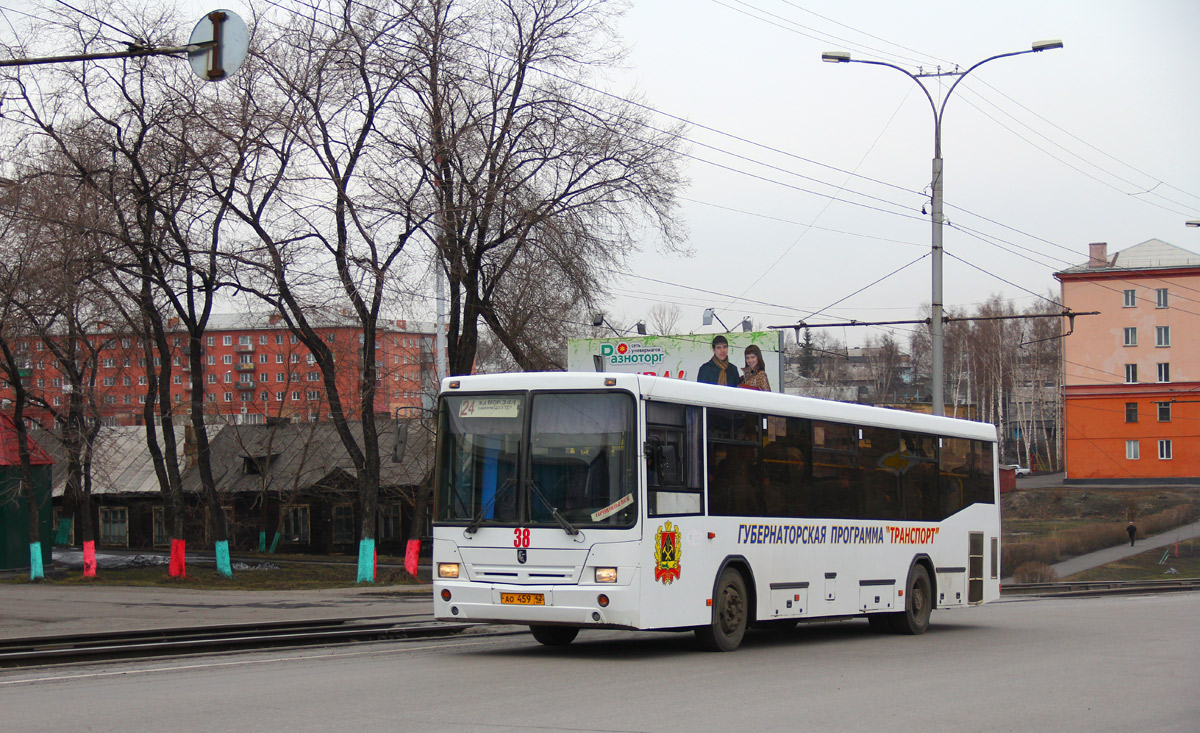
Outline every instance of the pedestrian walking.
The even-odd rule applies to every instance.
[[[1133,548],[1137,529],[1134,523],[1130,521],[1126,529],[1128,535],[1130,540],[1130,546]]]

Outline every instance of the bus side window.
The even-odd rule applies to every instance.
[[[707,410],[708,422],[708,511],[710,515],[727,516],[758,516],[763,514],[763,496],[765,484],[762,456],[763,449],[762,416],[752,413],[711,409]]]
[[[702,513],[700,483],[701,408],[650,401],[647,405],[647,432],[646,459],[648,494],[648,511],[651,516],[693,514]]]
[[[813,421],[812,493],[814,517],[855,519],[860,516],[858,504],[858,490],[859,472],[856,459],[857,445],[857,429],[852,425]]]
[[[907,468],[906,459],[901,451],[898,430],[864,427],[860,429],[858,453],[858,463],[860,474],[862,519],[900,519],[902,515],[900,491],[900,477]]]
[[[805,517],[811,514],[811,425],[809,420],[801,418],[768,417],[762,457],[765,475],[764,504],[765,515],[776,517]]]
[[[902,454],[908,465],[901,478],[901,490],[903,505],[903,518],[912,521],[938,521],[938,441],[936,436],[903,432],[901,436],[901,446]]]

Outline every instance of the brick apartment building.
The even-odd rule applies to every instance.
[[[1063,305],[1077,312],[1099,311],[1101,315],[1076,318],[1073,333],[1064,340],[1064,459],[1067,481],[1098,482],[1109,480],[1163,482],[1200,478],[1200,256],[1154,238],[1109,256],[1106,243],[1091,244],[1089,262],[1054,274],[1061,284]]]
[[[291,418],[298,421],[325,420],[329,414],[320,370],[308,350],[276,315],[225,314],[212,316],[202,347],[205,364],[204,401],[206,413],[216,422],[239,424],[265,424],[269,418]],[[375,412],[388,414],[430,406],[437,387],[434,327],[397,320],[382,322],[375,351],[378,373]],[[101,347],[95,387],[105,425],[142,425],[147,386],[146,357],[141,340],[101,323],[88,338]],[[352,318],[332,316],[316,329],[332,349],[339,368],[338,387],[350,419],[358,414],[356,381],[362,369],[362,331]],[[23,379],[29,392],[56,408],[65,404],[71,386],[65,384],[52,353],[37,339],[14,343],[18,356],[24,359]],[[173,349],[170,395],[178,415],[187,415],[192,388],[186,333],[181,330],[167,335]],[[49,414],[30,407],[26,415],[49,426]],[[10,383],[1,381],[0,396],[8,405],[13,395]]]

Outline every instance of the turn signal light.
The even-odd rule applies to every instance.
[[[458,579],[459,575],[459,563],[438,563],[438,578]]]
[[[610,601],[607,595],[603,594],[600,594],[597,599],[598,605],[603,608],[607,607]]]
[[[597,583],[617,583],[617,568],[613,567],[596,567],[594,576]]]
[[[451,598],[451,593],[449,589],[443,589],[440,594],[443,601],[449,601]]]

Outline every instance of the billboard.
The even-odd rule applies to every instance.
[[[568,340],[568,370],[637,373],[699,382],[701,366],[714,360],[713,338],[723,336],[728,343],[728,363],[736,368],[739,376],[745,371],[747,346],[755,345],[762,354],[764,370],[771,391],[782,392],[783,336],[782,331],[754,331],[718,334],[654,335]],[[714,366],[705,369],[706,381],[714,372]]]

